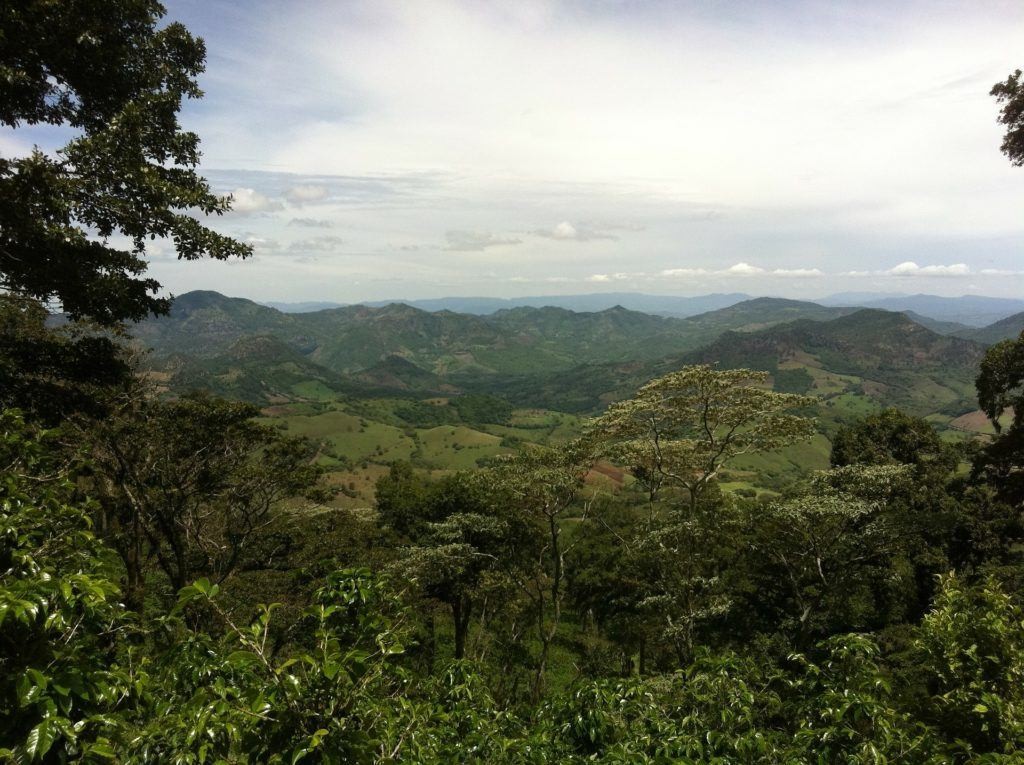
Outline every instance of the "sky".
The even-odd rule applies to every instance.
[[[203,139],[203,171],[218,192],[234,195],[234,211],[209,224],[254,245],[256,255],[244,263],[178,263],[170,246],[156,243],[150,272],[175,294],[202,287],[260,300],[340,302],[461,295],[510,296],[621,291],[690,295],[724,291],[812,298],[845,291],[1024,296],[1024,168],[1013,168],[999,150],[1002,131],[990,87],[1024,64],[1024,4],[1018,1],[769,0],[722,2],[611,0],[251,0],[165,0],[169,19],[181,21],[208,44],[204,99],[186,104],[182,121]],[[27,136],[4,137],[4,150]]]

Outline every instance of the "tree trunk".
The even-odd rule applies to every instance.
[[[465,656],[465,651],[472,610],[472,604],[468,598],[457,597],[454,601],[452,605],[455,635],[455,660],[462,660]]]
[[[139,614],[143,612],[145,589],[145,576],[143,570],[143,535],[137,515],[133,512],[133,518],[128,531],[128,537],[125,541],[122,558],[124,563],[126,572],[125,583],[125,604],[127,608]]]

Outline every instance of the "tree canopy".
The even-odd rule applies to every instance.
[[[213,194],[208,183],[195,171],[200,159],[198,135],[182,128],[178,116],[183,100],[202,96],[196,79],[204,68],[205,46],[178,23],[162,25],[165,8],[154,0],[113,0],[109,2],[28,0],[0,6],[0,124],[13,128],[42,123],[70,128],[74,137],[53,155],[37,148],[23,157],[0,157],[0,284],[5,290],[43,301],[56,301],[74,318],[89,318],[107,324],[168,310],[169,300],[157,296],[159,282],[145,276],[147,245],[157,239],[174,249],[180,259],[247,257],[251,249],[204,226],[196,216],[224,213],[231,201]]]

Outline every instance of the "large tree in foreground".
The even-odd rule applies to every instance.
[[[287,438],[255,420],[258,410],[251,405],[198,395],[171,402],[132,399],[125,409],[82,433],[82,440],[90,443],[90,457],[95,479],[92,486],[101,506],[99,532],[120,553],[125,569],[126,601],[130,607],[141,610],[147,573],[153,560],[176,591],[201,575],[222,583],[241,563],[251,543],[269,523],[275,509],[304,495],[315,501],[326,500],[332,493],[317,486],[322,470],[314,464],[314,445],[302,439]]]
[[[691,513],[695,512],[701,497],[715,480],[723,466],[737,456],[779,448],[810,437],[814,433],[813,421],[795,414],[792,410],[811,405],[813,399],[793,394],[775,392],[768,388],[768,373],[743,369],[717,370],[707,364],[687,367],[647,383],[631,399],[614,404],[594,423],[593,437],[606,444],[609,454],[630,466],[634,475],[648,486],[652,494],[669,489],[681,490]]]
[[[664,625],[661,636],[672,644],[682,666],[693,658],[699,628],[722,617],[732,607],[722,573],[732,567],[726,551],[734,548],[734,518],[729,501],[719,495],[715,485],[723,467],[738,456],[781,448],[813,436],[813,421],[794,412],[813,403],[811,398],[770,390],[768,373],[743,369],[720,371],[706,364],[686,367],[645,384],[632,399],[613,404],[594,424],[591,435],[606,454],[626,465],[648,493],[650,512],[628,546],[636,566],[647,572],[647,580],[634,598],[638,611],[657,615]]]
[[[219,214],[228,209],[230,200],[214,195],[206,181],[195,172],[200,158],[198,136],[182,129],[178,117],[183,100],[202,96],[196,78],[204,69],[205,46],[177,22],[160,27],[166,9],[154,0],[24,0],[0,3],[0,125],[11,128],[43,124],[71,129],[73,138],[53,155],[37,149],[22,157],[0,157],[0,289],[47,302],[56,301],[74,318],[90,318],[105,324],[137,319],[167,309],[169,301],[155,296],[160,283],[146,277],[146,242],[156,239],[172,242],[179,259],[246,257],[250,249],[203,226],[194,214]]]

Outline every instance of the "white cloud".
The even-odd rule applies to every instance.
[[[963,263],[948,265],[935,265],[919,266],[916,262],[908,261],[896,265],[884,273],[895,276],[964,276],[969,275],[971,271],[967,264]]]
[[[556,225],[550,234],[551,237],[557,239],[576,239],[578,236],[578,231],[569,221],[563,221]]]
[[[573,241],[584,242],[594,240],[617,240],[618,237],[606,232],[584,225],[576,225],[568,221],[563,221],[548,229],[538,229],[530,232],[537,236],[563,241]]]
[[[644,273],[632,272],[634,273],[619,272],[607,274],[593,274],[585,280],[591,282],[597,282],[624,281],[632,279],[637,279],[646,278],[648,275]]]
[[[445,249],[451,251],[482,251],[492,247],[521,244],[521,240],[517,238],[479,231],[451,230],[446,232],[447,245]]]
[[[301,184],[291,187],[286,193],[286,197],[288,201],[296,205],[300,205],[308,203],[320,202],[326,199],[328,195],[328,188],[320,184]]]
[[[232,212],[238,215],[244,215],[281,210],[283,206],[280,201],[272,199],[252,188],[240,187],[231,191],[232,200]]]
[[[255,255],[266,254],[272,254],[280,252],[282,248],[280,242],[274,239],[250,234],[241,236],[243,242],[252,246]]]
[[[677,268],[661,270],[660,275],[666,277],[685,277],[706,276],[727,277],[732,276],[747,277],[756,276],[769,277],[814,278],[826,276],[822,269],[814,268],[776,269],[770,270],[744,262],[740,262],[726,269],[720,270],[709,270],[702,268]]]
[[[740,262],[727,269],[724,273],[732,275],[747,276],[761,275],[765,273],[765,269],[744,262]]]
[[[912,261],[904,261],[888,269],[876,270],[851,270],[842,272],[837,275],[844,277],[872,277],[895,278],[962,277],[974,276],[991,277],[1019,277],[1024,276],[1024,271],[1013,269],[982,268],[977,270],[973,269],[966,263],[944,264],[935,264],[922,266]],[[979,285],[967,285],[977,289]]]

